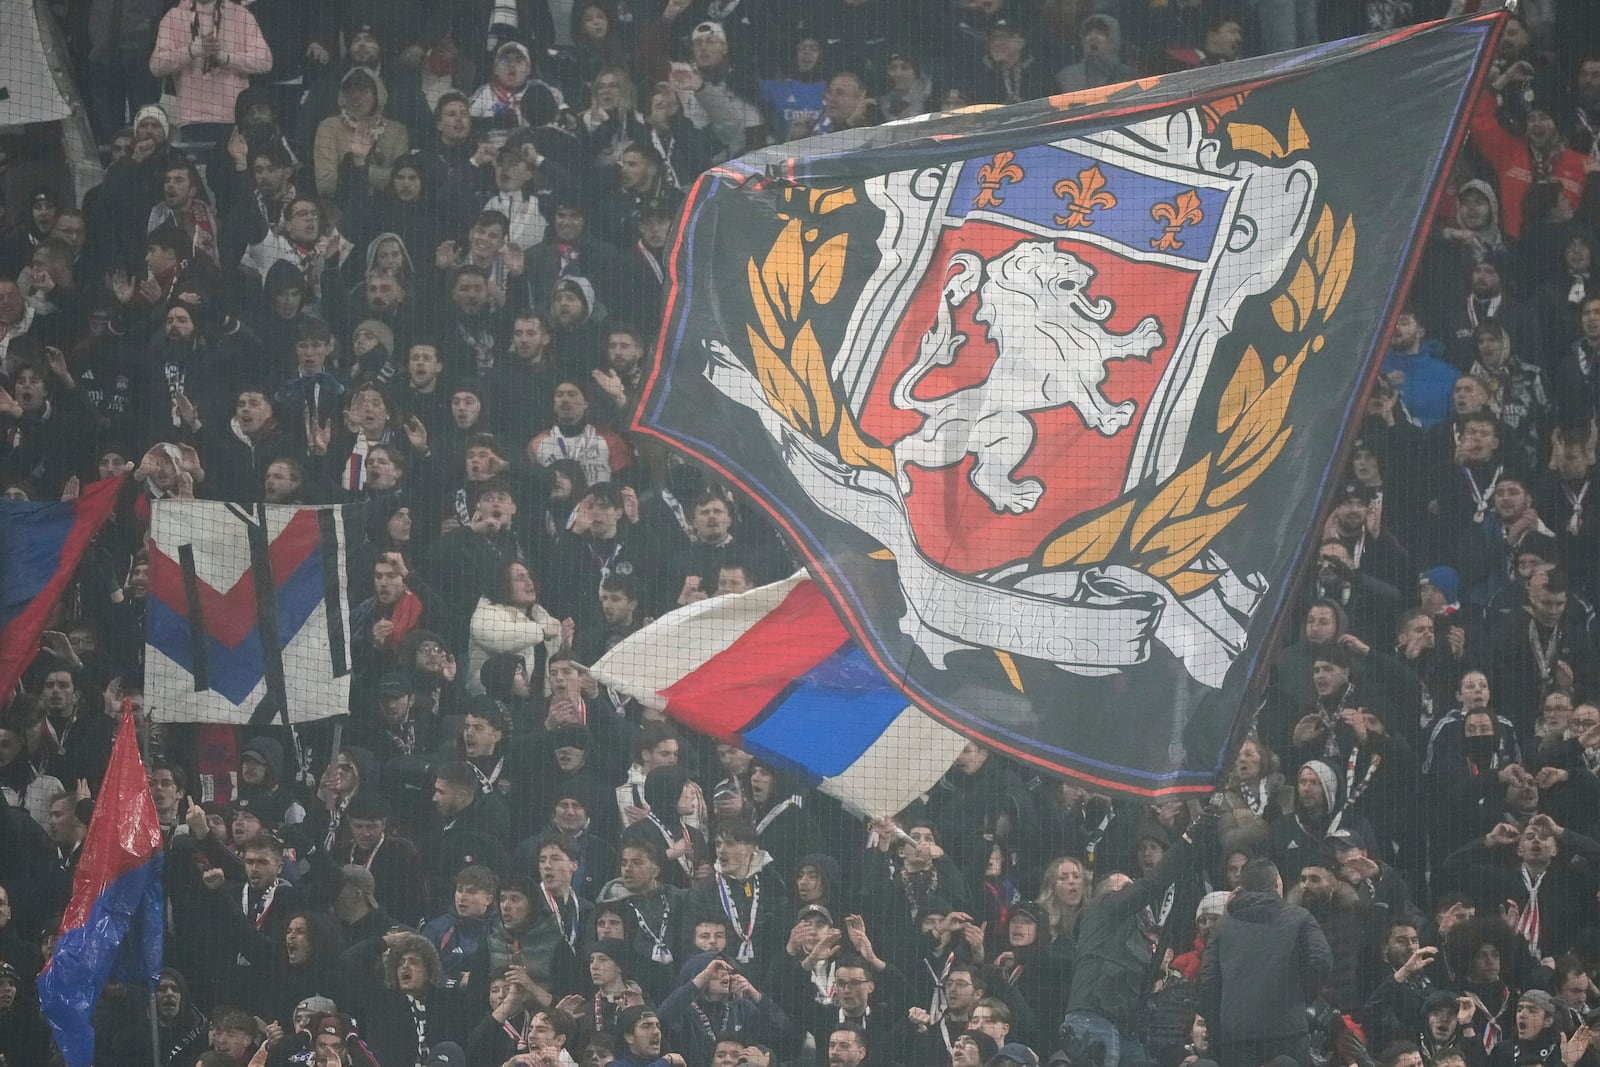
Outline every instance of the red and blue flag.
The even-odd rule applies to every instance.
[[[94,535],[113,513],[125,475],[90,483],[74,501],[54,502],[0,500],[0,694],[9,693],[38,652],[39,640],[51,613],[62,596]]]
[[[138,747],[136,726],[131,712],[124,712],[74,879],[72,898],[62,920],[55,951],[38,980],[40,1003],[68,1067],[90,1067],[94,1060],[94,1036],[90,1017],[106,981],[142,984],[154,990],[162,961],[163,909],[163,837]]]

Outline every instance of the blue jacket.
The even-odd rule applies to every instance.
[[[1391,350],[1386,353],[1381,371],[1384,375],[1397,370],[1405,375],[1400,390],[1401,398],[1410,414],[1426,429],[1448,417],[1452,408],[1452,394],[1454,383],[1462,373],[1441,358],[1444,350],[1442,342],[1433,338],[1425,338],[1415,355],[1404,355]]]

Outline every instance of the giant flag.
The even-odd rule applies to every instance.
[[[55,605],[59,602],[93,536],[113,513],[125,475],[88,484],[75,501],[47,502],[0,500],[0,694],[8,694],[38,653],[40,637]]]
[[[343,508],[264,505],[249,509],[221,502],[167,499],[153,505],[149,548],[150,586],[146,619],[146,694],[165,721],[245,724],[267,700],[271,709],[287,707],[291,722],[308,721],[346,713],[351,671],[347,576],[347,516]]]
[[[661,709],[684,725],[765,758],[865,815],[892,817],[936,783],[965,744],[965,738],[909,704],[850,637],[817,586],[803,572],[784,581],[739,594],[714,597],[671,612],[617,644],[591,669],[597,679],[630,697]]]
[[[1153,796],[1209,791],[1237,729],[1363,405],[1363,397],[1504,17],[1496,13],[1002,108],[963,111],[775,147],[713,169],[695,183],[671,247],[671,293],[655,366],[634,425],[706,463],[756,497],[795,546],[866,656],[916,704],[946,724],[1017,758],[1100,787]]]
[[[90,1017],[102,987],[109,980],[145,985],[153,993],[161,968],[164,908],[162,884],[163,852],[162,833],[139,752],[136,728],[132,712],[124,712],[74,877],[72,897],[64,915],[54,952],[39,979],[39,999],[68,1067],[90,1067],[94,1060],[95,1037]]]

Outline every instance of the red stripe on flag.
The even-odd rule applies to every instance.
[[[701,667],[662,691],[672,718],[693,729],[721,739],[731,739],[767,708],[792,682],[828,658],[844,644],[848,635],[828,602],[814,582],[803,582],[788,594],[783,602]]]
[[[162,849],[162,833],[138,747],[137,731],[131,712],[123,712],[112,753],[74,877],[72,897],[59,928],[64,932],[84,924],[97,899],[119,878],[145,864]]]
[[[0,640],[0,694],[10,694],[22,673],[31,665],[39,650],[39,639],[53,609],[61,598],[90,542],[114,511],[127,475],[123,474],[86,485],[74,503],[73,523],[64,542],[53,574],[31,603],[6,626]]]
[[[253,573],[248,567],[225,594],[200,579],[198,585],[207,636],[231,649],[238,646],[257,625],[256,598]],[[295,514],[270,544],[269,551],[273,574],[279,583],[287,581],[307,558],[320,548],[321,541],[315,510],[301,510]],[[150,593],[186,619],[188,612],[181,567],[168,551],[176,552],[178,546],[157,546],[152,542],[149,556],[151,569]]]

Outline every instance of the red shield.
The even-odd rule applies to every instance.
[[[1088,427],[1074,408],[1065,407],[1029,414],[1037,432],[1034,447],[1015,476],[1038,478],[1046,487],[1035,509],[1023,514],[996,513],[968,481],[973,456],[940,471],[911,467],[912,493],[905,499],[916,536],[926,557],[953,571],[975,574],[1033,554],[1041,542],[1071,517],[1105,504],[1120,495],[1149,401],[1178,342],[1197,274],[1161,264],[1141,262],[1085,241],[1057,240],[1057,248],[1077,256],[1099,273],[1088,291],[1095,300],[1110,298],[1116,308],[1104,327],[1113,334],[1128,332],[1145,316],[1154,315],[1162,325],[1164,342],[1147,360],[1110,360],[1102,391],[1113,403],[1132,399],[1139,405],[1132,424],[1109,438]],[[974,220],[944,232],[936,252],[888,346],[858,420],[868,434],[889,445],[915,431],[923,419],[917,412],[894,408],[889,399],[894,384],[916,358],[923,335],[936,319],[950,256],[966,250],[988,260],[1035,236],[1004,226]],[[914,392],[919,399],[931,400],[983,383],[999,353],[985,326],[972,320],[979,302],[972,298],[953,311],[955,327],[968,338],[954,364],[930,371]]]

